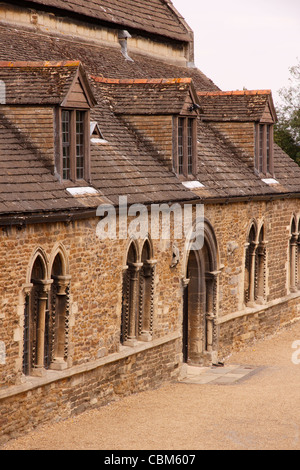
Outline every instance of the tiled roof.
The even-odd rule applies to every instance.
[[[160,105],[157,97],[163,96],[162,103],[168,100],[168,93],[184,93],[193,84],[198,92],[206,92],[199,95],[202,107],[204,99],[223,102],[229,95],[235,108],[230,110],[233,120],[239,105],[244,119],[255,118],[260,114],[269,93],[238,92],[230,93],[221,92],[200,70],[169,65],[161,61],[135,54],[133,62],[125,61],[118,49],[53,37],[43,34],[14,29],[1,25],[0,30],[0,59],[13,62],[16,67],[18,61],[60,61],[73,60],[80,61],[88,74],[99,77],[93,90],[98,103],[91,111],[91,120],[97,122],[107,143],[91,145],[91,183],[99,192],[99,197],[75,198],[67,192],[65,184],[59,183],[35,148],[25,141],[23,135],[4,117],[0,116],[0,151],[1,157],[0,214],[41,211],[82,210],[86,208],[96,208],[101,201],[108,200],[117,204],[119,195],[128,195],[128,203],[174,202],[196,198],[211,199],[238,197],[248,198],[290,193],[300,193],[300,168],[283,152],[276,145],[274,150],[275,168],[275,178],[281,183],[271,187],[260,179],[249,166],[243,156],[206,122],[198,122],[198,179],[205,187],[201,189],[190,191],[184,187],[173,172],[163,165],[141,136],[136,134],[117,114],[112,103],[110,90],[124,87],[135,92],[140,89],[149,92],[146,108],[152,106],[150,97],[155,95],[156,106]],[[120,102],[128,111],[132,105],[128,97],[120,95]],[[253,110],[250,105],[252,99],[255,105]],[[175,105],[169,100],[170,107]],[[172,77],[183,77],[176,80]],[[48,64],[47,72],[51,69]]]
[[[77,71],[80,66],[80,62],[76,61],[54,62],[34,62],[18,61],[14,62],[0,61],[0,79],[5,83],[6,91],[6,104],[32,105],[61,104],[71,86],[73,80]]]
[[[239,197],[246,198],[250,200],[254,197],[258,197],[293,192],[300,193],[300,167],[286,154],[276,145],[274,147],[274,154],[275,178],[280,184],[270,186],[254,173],[253,169],[248,165],[243,155],[239,153],[236,148],[231,148],[221,134],[215,132],[208,123],[198,122],[198,135],[201,136],[198,140],[198,179],[205,186],[204,189],[194,190],[197,195],[203,199],[218,198],[234,198]]]
[[[174,9],[170,0],[100,0],[96,1],[90,0],[36,0],[27,2],[31,4],[35,4],[49,8],[54,8],[75,14],[118,25],[126,29],[131,28],[165,36],[185,41],[189,41],[191,37],[189,30]]]
[[[39,211],[56,211],[72,209],[76,210],[85,208],[84,200],[77,199],[71,196],[66,190],[65,186],[60,183],[53,175],[35,148],[29,142],[24,139],[24,135],[15,127],[9,121],[6,117],[0,114],[0,199],[0,214],[3,215],[15,213],[33,213]],[[94,203],[96,205],[107,200],[100,193]]]
[[[71,38],[54,37],[49,35],[26,31],[20,29],[8,27],[0,24],[0,60],[13,61],[22,61],[26,60],[35,61],[45,61],[80,60],[86,72],[99,77],[101,76],[116,79],[143,79],[184,77],[192,79],[195,86],[198,91],[218,91],[219,89],[209,78],[198,69],[172,65],[160,60],[138,54],[129,53],[135,62],[126,61],[121,54],[121,48],[114,48],[97,44],[81,42],[75,38]]]
[[[94,93],[101,106],[96,106],[91,112],[91,119],[99,124],[107,144],[102,145],[92,144],[92,181],[94,186],[100,189],[102,193],[114,203],[118,203],[118,196],[123,195],[128,197],[128,203],[146,203],[185,200],[193,199],[195,195],[185,188],[173,173],[160,162],[153,151],[149,151],[149,148],[144,140],[129,128],[125,124],[113,111],[107,96],[107,90],[97,83]]]
[[[270,102],[272,94],[270,90],[244,90],[240,91],[228,91],[202,92],[198,92],[199,101],[204,112],[203,115],[203,119],[209,121],[243,121],[247,122],[252,121],[259,121],[266,108],[266,105]]]
[[[183,106],[188,95],[191,89],[198,103],[198,99],[191,78],[167,79],[112,79],[100,78],[92,76],[91,78],[104,89],[106,90],[106,96],[111,98],[111,103],[116,114],[152,115],[179,114],[182,110]]]

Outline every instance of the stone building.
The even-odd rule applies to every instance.
[[[300,203],[300,169],[273,141],[273,127],[277,117],[270,90],[223,92],[193,64],[193,33],[169,0],[115,0],[87,1],[38,0],[0,3],[0,323],[0,443],[50,420],[63,419],[131,393],[155,387],[168,380],[176,380],[183,364],[210,365],[224,360],[229,353],[298,320],[300,278],[298,274]],[[201,244],[197,245],[194,240],[198,218],[201,222]],[[182,214],[191,216],[188,230],[182,230]],[[162,236],[163,223],[170,221],[168,237]],[[106,225],[107,237],[101,231]]]

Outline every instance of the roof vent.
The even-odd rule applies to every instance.
[[[120,30],[118,34],[118,36],[119,42],[121,46],[121,50],[122,54],[126,60],[133,62],[135,62],[129,57],[128,52],[128,48],[127,39],[130,38],[131,38],[131,36],[127,30]]]

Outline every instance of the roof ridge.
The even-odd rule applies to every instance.
[[[244,90],[228,91],[224,91],[204,92],[198,92],[196,93],[200,96],[232,96],[253,95],[262,95],[271,94],[271,90],[266,89],[264,90]]]
[[[161,0],[171,11],[176,17],[187,31],[194,33],[193,32],[191,28],[183,16],[174,5],[172,1],[173,0]]]
[[[184,83],[189,84],[187,83],[192,83],[192,78],[176,78],[144,79],[118,79],[102,77],[99,77],[92,75],[89,76],[94,80],[99,83],[114,84],[121,84],[119,85],[126,84],[163,84],[167,85]]]
[[[53,67],[77,67],[81,65],[81,61],[75,61],[68,60],[64,61],[40,61],[42,62],[36,61],[38,62],[30,61],[0,61],[0,68],[19,67]]]

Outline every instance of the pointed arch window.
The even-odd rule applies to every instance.
[[[68,326],[69,314],[69,303],[70,281],[70,276],[64,273],[63,264],[63,260],[59,252],[55,257],[52,268],[51,277],[53,282],[51,286],[51,301],[50,308],[51,330],[51,369],[62,370],[67,367],[68,349],[68,336],[69,330]]]
[[[26,287],[24,313],[23,348],[23,371],[24,375],[42,376],[46,370],[51,369],[61,370],[66,368],[67,348],[67,334],[68,310],[69,302],[68,300],[70,276],[65,275],[63,269],[63,262],[60,254],[57,254],[54,260],[51,273],[51,279],[47,279],[47,264],[40,253],[35,258],[31,271],[30,284]]]
[[[140,341],[149,341],[152,339],[153,329],[153,319],[154,297],[154,282],[155,266],[156,262],[152,259],[151,252],[151,247],[149,241],[146,240],[143,247],[141,259],[142,265],[140,272],[139,287],[139,334],[138,336]]]
[[[151,251],[150,242],[145,241],[142,251],[141,260],[139,263],[137,247],[133,241],[129,248],[127,258],[127,264],[123,274],[122,299],[121,334],[121,343],[128,346],[135,346],[138,341],[149,341],[152,339],[153,327],[153,313],[154,291],[154,275],[155,261],[151,259]]]
[[[289,274],[288,272],[289,280],[289,288],[290,292],[294,292],[298,290],[297,284],[298,282],[298,250],[299,232],[297,232],[296,220],[294,216],[291,224],[289,244]]]
[[[262,303],[265,301],[266,293],[266,247],[265,236],[264,229],[265,231],[264,224],[260,230],[258,238],[258,244],[256,250],[256,258],[255,260],[256,264],[255,269],[256,267],[255,280],[255,301],[258,303]]]
[[[264,303],[266,296],[266,259],[267,251],[266,253],[265,229],[263,224],[258,235],[255,223],[251,225],[246,246],[245,265],[245,275],[244,298],[245,304],[251,306],[256,303]]]
[[[253,303],[255,299],[255,275],[256,265],[255,261],[256,251],[256,228],[253,223],[250,229],[246,246],[245,265],[245,289],[244,287],[245,295],[245,304]]]
[[[123,283],[122,306],[121,331],[121,343],[132,346],[136,345],[137,339],[137,311],[138,307],[137,302],[138,276],[138,271],[139,269],[137,249],[133,241],[129,248],[127,258],[127,264],[123,274]]]
[[[26,375],[41,375],[45,369],[49,369],[50,363],[50,329],[49,306],[49,289],[52,281],[46,281],[46,267],[42,258],[39,254],[35,260],[31,272],[31,287],[30,292],[27,292],[25,300],[24,325],[23,348],[23,373]]]

